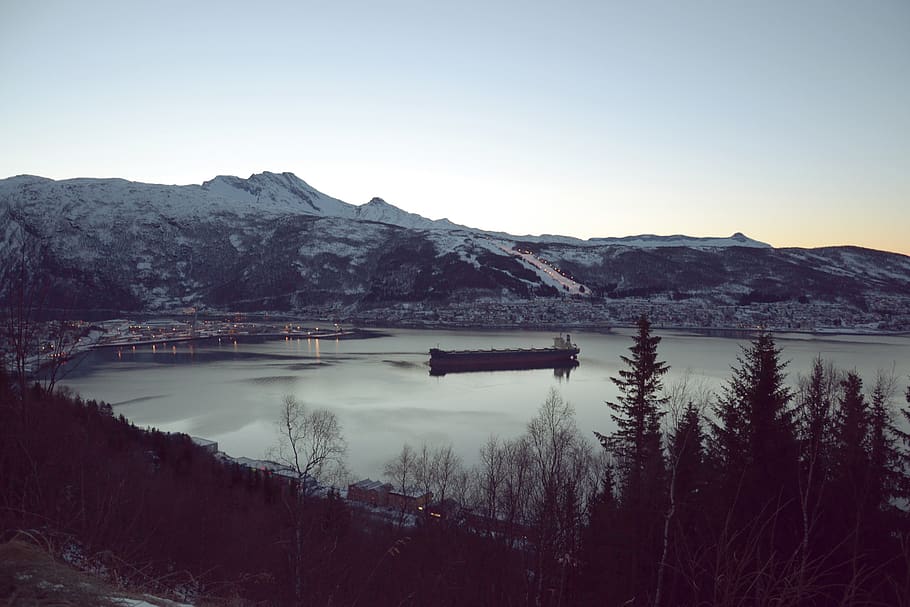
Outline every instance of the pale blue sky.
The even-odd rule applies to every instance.
[[[910,1],[514,2],[74,2],[0,1],[0,178],[25,172],[54,178],[114,176],[160,183],[199,183],[218,174],[247,175],[265,170],[293,172],[323,192],[359,205],[375,195],[412,212],[478,227],[520,233],[555,233],[586,237],[644,233],[726,235],[739,231],[781,247],[853,244],[910,253]]]

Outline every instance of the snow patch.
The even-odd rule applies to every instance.
[[[241,253],[245,252],[246,249],[243,245],[243,240],[241,236],[237,234],[232,234],[229,236],[229,240],[234,249]]]

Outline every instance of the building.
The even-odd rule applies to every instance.
[[[426,505],[432,500],[433,494],[429,493],[420,494],[416,493],[413,494],[409,493],[389,492],[388,497],[388,506],[393,509],[415,513],[423,510]]]
[[[404,493],[393,491],[393,486],[388,483],[384,483],[367,478],[350,485],[348,489],[348,500],[378,507],[382,507],[411,512],[416,512],[423,509],[432,499],[432,493]]]
[[[371,505],[384,507],[388,505],[392,484],[384,483],[367,478],[348,486],[348,498],[349,500]]]

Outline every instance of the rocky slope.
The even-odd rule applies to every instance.
[[[322,194],[292,174],[261,173],[246,179],[221,176],[200,185],[174,186],[137,183],[116,179],[81,179],[58,181],[24,175],[0,181],[0,268],[13,268],[21,258],[50,285],[52,306],[113,311],[165,311],[193,306],[229,310],[292,310],[317,306],[378,307],[395,303],[471,301],[479,297],[508,301],[580,293],[582,298],[658,297],[673,300],[700,298],[708,302],[743,305],[754,302],[833,302],[862,309],[870,298],[891,297],[910,300],[910,257],[853,247],[810,249],[776,249],[737,233],[729,238],[706,238],[645,236],[585,240],[556,236],[522,237],[480,231],[408,213],[377,198],[359,207]]]

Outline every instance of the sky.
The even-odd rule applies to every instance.
[[[738,231],[776,246],[858,245],[910,254],[910,3],[905,0],[743,1],[441,2],[306,2],[125,2],[0,0],[0,178],[26,173],[53,178],[116,177],[153,183],[198,184],[217,175],[291,171],[324,193],[357,205],[377,196],[405,210],[474,227],[518,234],[559,234],[587,238],[651,233],[726,236]]]

